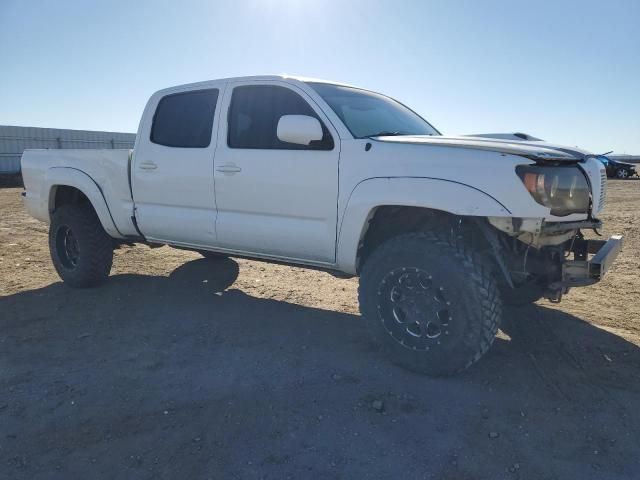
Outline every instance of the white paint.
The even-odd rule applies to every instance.
[[[142,117],[135,146],[131,171],[133,198],[136,206],[136,218],[140,229],[147,239],[162,243],[180,242],[211,247],[217,245],[215,227],[216,207],[214,189],[213,164],[216,147],[216,137],[220,116],[220,108],[216,109],[212,130],[211,144],[206,148],[179,148],[163,146],[150,141],[153,118],[158,103],[167,94],[192,90],[199,90],[204,87],[190,87],[182,89],[171,89],[154,94],[149,101]],[[219,88],[218,103],[224,94],[225,82],[209,82],[205,88]]]
[[[117,238],[137,235],[131,219],[135,199],[137,224],[148,239],[171,244],[335,268],[351,273],[355,272],[356,252],[367,221],[378,206],[403,205],[436,209],[461,215],[501,218],[524,217],[537,224],[543,221],[569,221],[586,219],[586,213],[557,218],[532,199],[515,172],[516,165],[534,163],[524,156],[540,156],[569,159],[586,153],[538,141],[517,141],[510,137],[382,137],[374,139],[354,139],[339,119],[314,90],[297,78],[269,76],[219,80],[169,88],[152,95],[141,119],[131,169],[133,200],[129,188],[128,151],[108,150],[26,150],[21,162],[27,193],[25,204],[33,216],[47,222],[56,185],[69,185],[81,189],[92,202],[107,233]],[[232,149],[227,146],[227,111],[235,85],[280,85],[301,94],[329,130],[335,142],[334,150],[266,150]],[[203,149],[170,148],[152,144],[148,138],[157,101],[166,94],[204,88],[220,88],[210,147]],[[307,120],[285,117],[278,127],[284,138],[302,143],[318,136],[317,128]],[[589,177],[594,199],[600,198],[600,173],[603,167],[593,158],[580,165]],[[600,210],[599,200],[594,200],[594,213]]]
[[[336,204],[338,196],[338,168],[340,144],[338,134],[331,126],[327,117],[301,88],[283,81],[269,83],[292,89],[304,98],[328,127],[335,142],[334,150],[264,150],[228,148],[226,122],[221,123],[214,170],[216,200],[218,212],[216,226],[219,247],[255,254],[261,254],[333,264],[335,260],[336,220]],[[233,88],[243,85],[263,84],[263,81],[235,81],[229,84],[221,106],[225,119]],[[234,165],[242,170],[231,175],[217,170],[217,165]]]
[[[284,115],[279,119],[277,127],[277,138],[281,141],[301,145],[308,145],[313,141],[321,140],[323,135],[321,124],[318,120],[312,117],[304,115]]]

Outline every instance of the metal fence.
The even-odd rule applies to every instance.
[[[94,131],[57,129],[32,127],[4,126],[0,125],[0,174],[18,174],[20,170],[20,157],[25,149],[128,149],[133,148],[136,135],[131,133]]]

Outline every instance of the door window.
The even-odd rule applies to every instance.
[[[328,130],[310,106],[299,94],[285,87],[265,85],[236,86],[233,92],[228,118],[228,146],[232,148],[255,149],[320,150],[332,150],[334,146],[333,139]],[[323,131],[323,138],[308,145],[298,145],[280,141],[277,137],[277,127],[279,119],[284,115],[305,115],[313,117],[320,121]]]
[[[210,145],[214,115],[219,92],[217,88],[171,94],[163,97],[158,104],[154,115],[150,141],[163,146],[186,148],[205,148]]]

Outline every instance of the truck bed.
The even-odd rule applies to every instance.
[[[130,186],[129,167],[132,150],[124,149],[103,149],[99,150],[77,149],[50,150],[46,149],[29,149],[24,152],[21,159],[21,165],[25,191],[25,204],[31,215],[48,223],[58,184],[71,185],[69,181],[72,177],[77,182],[89,186],[104,207],[94,205],[103,224],[110,235],[117,238],[123,238],[136,235],[136,230],[131,218],[133,211],[133,204]],[[84,188],[76,186],[89,195]]]

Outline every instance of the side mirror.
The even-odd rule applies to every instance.
[[[320,123],[317,119],[310,116],[302,115],[284,115],[279,119],[277,127],[277,138],[283,142],[304,145],[308,145],[313,141],[321,140],[323,136],[322,128]]]

